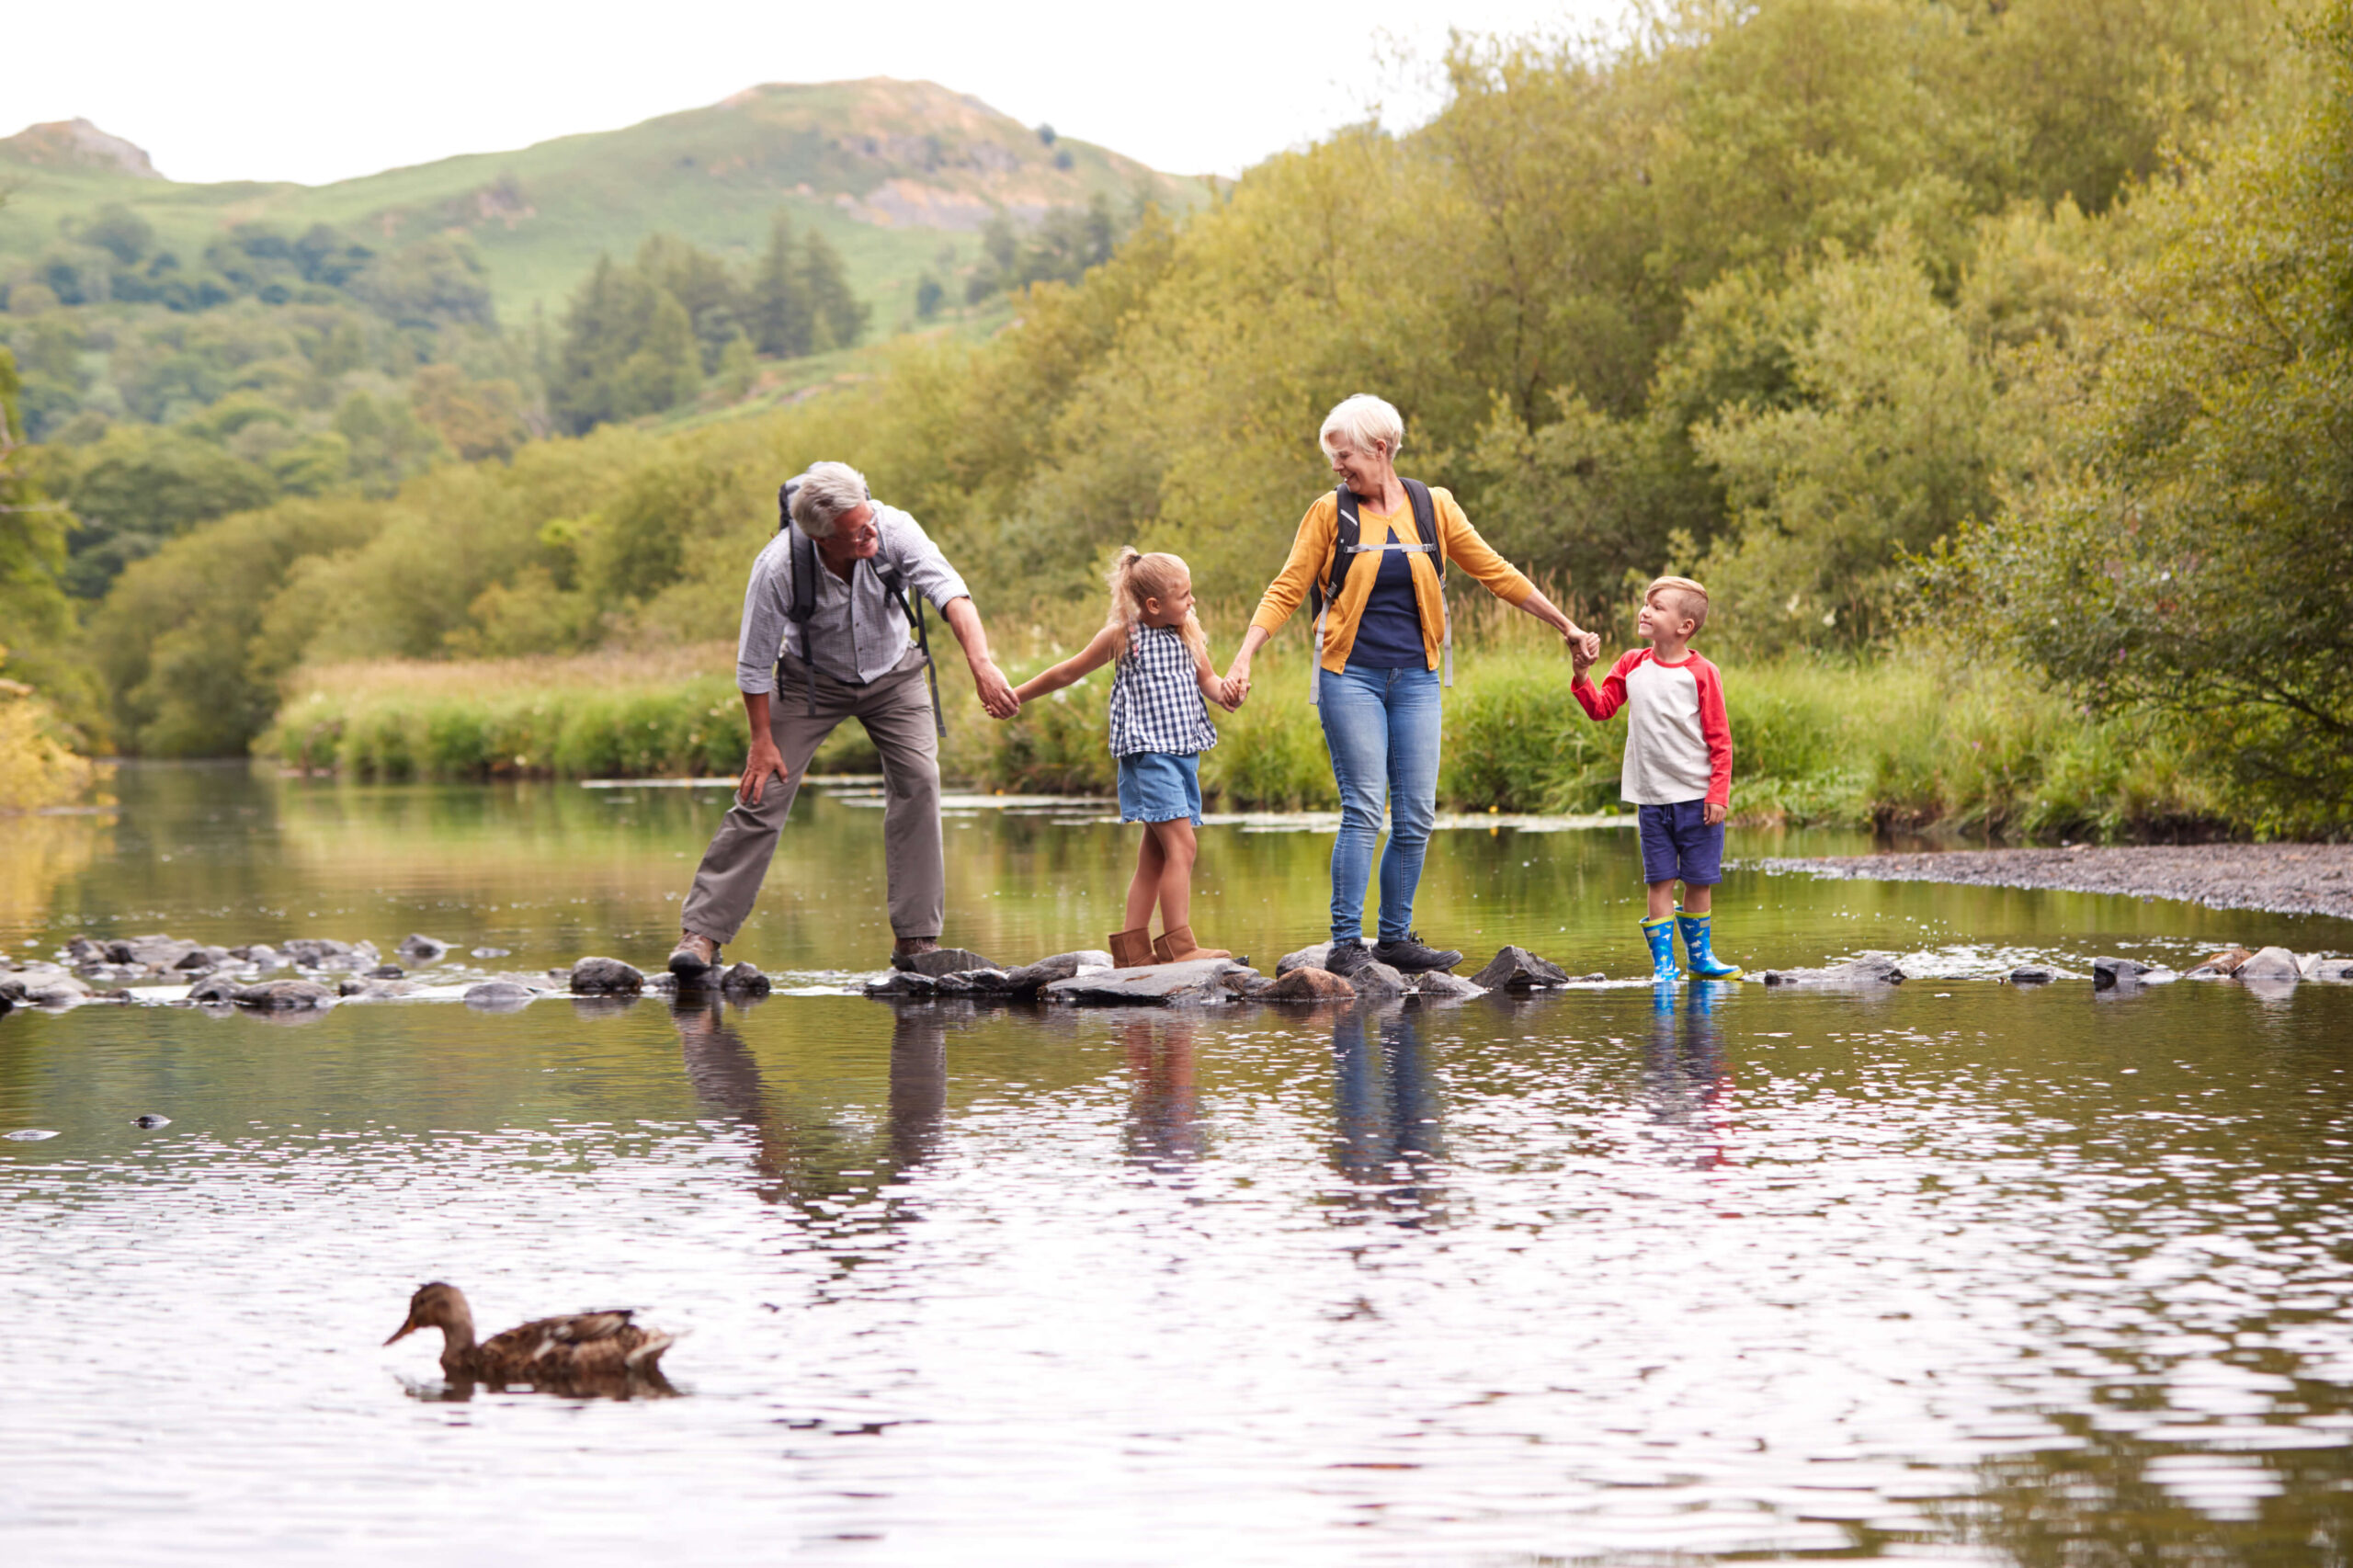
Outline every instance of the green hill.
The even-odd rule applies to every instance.
[[[914,282],[924,270],[952,275],[977,259],[979,228],[998,210],[1023,222],[1103,193],[1122,208],[1139,198],[1182,209],[1204,199],[1205,183],[1161,174],[1108,150],[1042,132],[936,84],[877,78],[856,82],[754,86],[722,102],[616,131],[563,137],[513,152],[472,154],[313,187],[287,183],[177,184],[155,173],[142,151],[82,121],[40,126],[0,142],[0,270],[38,257],[104,204],[123,203],[153,228],[159,243],[192,255],[239,223],[263,222],[296,234],[322,222],[386,249],[454,231],[470,236],[483,263],[500,319],[517,325],[541,306],[552,316],[602,251],[622,256],[659,230],[741,260],[756,253],[779,208],[802,231],[821,230],[845,257],[856,290],[873,303],[877,327],[888,334],[912,316]]]

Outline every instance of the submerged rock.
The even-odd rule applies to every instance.
[[[570,971],[567,984],[573,994],[584,995],[640,994],[643,989],[643,974],[634,967],[616,959],[591,956],[580,959]]]
[[[1347,979],[1313,965],[1298,965],[1282,972],[1267,985],[1250,994],[1254,1000],[1271,1002],[1319,1002],[1353,1001],[1358,994]]]
[[[1084,1006],[1194,1006],[1221,1003],[1231,996],[1222,979],[1229,971],[1245,968],[1231,960],[1214,959],[1084,972],[1046,985],[1042,994],[1047,1001]]]
[[[529,986],[506,980],[491,980],[468,987],[461,998],[466,1006],[483,1010],[503,1012],[518,1010],[537,998],[540,992]]]
[[[412,933],[397,945],[395,951],[399,958],[415,964],[429,964],[438,961],[448,953],[449,945],[442,940],[418,933]]]
[[[1483,991],[1523,991],[1568,983],[1572,977],[1561,967],[1520,947],[1509,945],[1501,948],[1491,961],[1469,980]]]
[[[2039,965],[2021,965],[2013,969],[2006,978],[2013,985],[2040,985],[2054,983],[2058,977],[2057,971],[2050,967]]]
[[[2244,981],[2263,980],[2296,981],[2302,979],[2302,967],[2293,952],[2282,947],[2271,946],[2260,949],[2238,966],[2234,977]]]
[[[286,979],[237,988],[231,998],[238,1006],[260,1010],[283,1011],[322,1008],[333,1006],[336,997],[324,985],[309,980]]]
[[[1893,960],[1883,955],[1866,955],[1838,965],[1820,968],[1766,971],[1762,978],[1768,986],[1806,985],[1836,989],[1857,989],[1904,983],[1906,977]]]

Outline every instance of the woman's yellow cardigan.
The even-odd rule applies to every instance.
[[[1310,589],[1331,567],[1337,529],[1337,495],[1327,491],[1305,513],[1284,567],[1266,591],[1251,623],[1272,636],[1307,598]],[[1430,488],[1442,555],[1516,608],[1535,593],[1534,585],[1492,549],[1469,523],[1449,491]],[[1366,568],[1347,573],[1338,597],[1327,608],[1322,668],[1336,674],[1344,669],[1378,572]],[[1427,551],[1408,553],[1428,668],[1438,667],[1445,620],[1437,563]],[[1360,543],[1419,543],[1409,503],[1389,515],[1359,506]]]

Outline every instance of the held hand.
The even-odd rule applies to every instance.
[[[992,659],[972,662],[972,668],[978,695],[984,709],[992,718],[1002,720],[1009,718],[1019,711],[1022,702]]]
[[[1246,698],[1251,685],[1246,665],[1236,665],[1222,681],[1223,705],[1230,710],[1237,710]]]
[[[1728,812],[1728,806],[1707,801],[1703,806],[1703,821],[1706,825],[1712,826],[1721,824],[1725,822]]]
[[[747,805],[757,805],[761,801],[767,778],[772,774],[781,779],[785,773],[785,765],[779,751],[768,734],[758,734],[754,737],[737,791],[738,799]]]

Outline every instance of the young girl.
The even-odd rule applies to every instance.
[[[1124,929],[1108,938],[1114,962],[1121,968],[1233,955],[1196,946],[1189,924],[1190,884],[1201,802],[1198,756],[1217,743],[1203,699],[1224,702],[1194,608],[1188,568],[1179,557],[1124,548],[1108,573],[1112,606],[1108,622],[1082,652],[1019,686],[1015,693],[1025,705],[1116,660],[1109,702],[1109,744],[1116,758],[1121,820],[1145,824],[1126,905]],[[1152,940],[1148,925],[1154,902],[1161,907],[1164,936]]]

